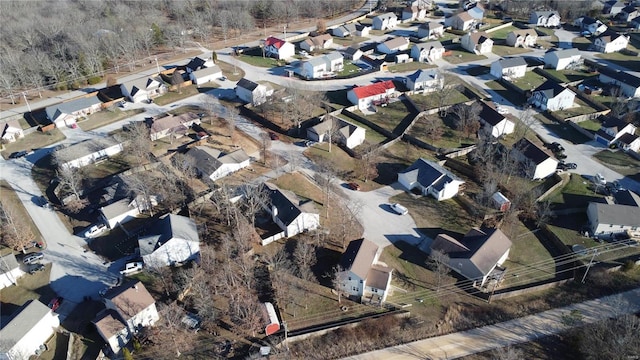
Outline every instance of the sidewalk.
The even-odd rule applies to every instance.
[[[379,359],[390,360],[429,359],[454,359],[507,346],[526,342],[563,332],[573,327],[597,322],[609,318],[613,318],[626,314],[634,314],[640,312],[640,289],[634,289],[626,292],[555,309],[497,324],[465,331],[418,341],[346,358],[348,360],[370,360]],[[581,323],[569,325],[562,318],[567,316],[573,311],[578,311],[582,318]]]

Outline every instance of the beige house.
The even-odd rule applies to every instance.
[[[170,115],[153,120],[150,129],[150,136],[152,141],[154,141],[169,136],[176,138],[183,136],[193,124],[201,124],[200,118],[197,114],[189,112],[178,116]]]
[[[508,46],[519,47],[532,47],[536,44],[537,38],[537,32],[533,29],[524,29],[520,30],[515,30],[508,33],[506,39],[506,43]]]
[[[340,267],[345,270],[336,275],[342,287],[342,291],[352,297],[360,301],[366,301],[380,304],[385,302],[390,290],[393,269],[377,262],[383,249],[371,241],[364,239],[358,239],[350,242],[341,259]]]
[[[467,12],[462,12],[451,17],[450,22],[451,27],[456,30],[466,31],[470,30],[475,26],[476,20]]]

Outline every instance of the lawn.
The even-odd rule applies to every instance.
[[[171,91],[164,94],[158,97],[153,100],[156,105],[163,106],[172,103],[176,101],[190,97],[198,94],[199,92],[197,86],[191,85],[182,88],[180,92],[176,91]]]
[[[36,241],[42,241],[44,240],[36,225],[34,224],[32,219],[29,215],[14,189],[10,185],[9,183],[4,180],[0,180],[0,201],[3,207],[5,207],[11,211],[15,217],[19,219],[28,225]]]
[[[376,113],[367,115],[363,114],[360,110],[353,112],[375,123],[381,127],[391,132],[399,125],[404,118],[410,115],[409,111],[403,101],[396,101],[388,104],[386,107],[378,106]]]
[[[83,167],[83,172],[84,178],[97,179],[101,179],[124,171],[132,167],[136,162],[138,160],[129,156],[125,152],[107,158],[106,160]]]
[[[433,114],[419,120],[415,124],[409,131],[408,135],[412,136],[429,144],[439,148],[456,148],[460,147],[461,143],[466,141],[462,139],[469,140],[471,139],[465,139],[463,135],[460,131],[457,131],[445,124],[437,114]],[[426,134],[425,126],[427,122],[436,121],[443,130],[442,136],[438,139],[429,138]],[[466,142],[474,142],[472,140]]]
[[[251,65],[259,67],[268,68],[282,66],[282,62],[276,59],[265,56],[266,57],[258,56],[254,56],[243,54],[238,57],[239,60]]]
[[[483,55],[476,55],[461,49],[459,50],[452,50],[450,56],[443,57],[443,59],[452,64],[459,64],[474,61],[487,59],[487,57]]]
[[[532,71],[525,72],[525,76],[518,78],[512,80],[512,83],[518,87],[523,90],[531,90],[536,88],[547,80],[546,78]]]
[[[112,110],[108,109],[98,112],[88,116],[85,120],[78,122],[78,124],[83,131],[88,131],[107,125],[143,112],[143,109],[139,109],[127,110],[123,111],[116,107],[115,106]]]
[[[238,66],[234,66],[234,64],[230,64],[225,62],[220,61],[216,61],[216,65],[220,67],[223,73],[223,75],[227,77],[229,81],[238,81],[243,78],[245,74],[243,70]],[[237,63],[237,60],[232,60]]]
[[[332,169],[337,173],[339,177],[345,180],[355,177],[354,170],[357,162],[341,149],[337,146],[333,145],[330,153],[328,150],[329,143],[318,143],[305,151],[303,154],[316,163],[321,164],[327,164],[328,167]]]
[[[531,52],[532,50],[527,48],[506,46],[507,45],[494,45],[492,49],[492,53],[499,56],[510,56],[527,53]]]
[[[513,104],[517,106],[522,104],[527,100],[523,95],[516,92],[512,90],[505,88],[503,85],[496,81],[492,80],[485,83],[487,87],[493,90],[500,96],[506,99]]]
[[[599,244],[594,240],[579,233],[580,228],[588,223],[588,219],[585,213],[579,213],[577,214],[559,216],[552,221],[547,227],[552,232],[560,239],[562,243],[570,247],[577,244],[589,247],[597,246]]]
[[[570,181],[563,187],[557,190],[547,197],[547,200],[555,206],[559,206],[567,208],[586,208],[589,202],[594,201],[601,201],[603,196],[595,193],[590,185],[590,181],[576,174],[570,174]]]
[[[370,144],[378,144],[383,142],[388,139],[386,136],[374,130],[365,124],[362,123],[343,114],[339,114],[338,117],[353,124],[365,129],[365,135],[366,141]]]
[[[391,65],[388,68],[389,71],[393,73],[396,72],[401,72],[414,71],[420,69],[425,69],[434,68],[438,66],[422,62],[417,62],[415,61],[413,62]]]
[[[591,120],[587,120],[576,123],[581,127],[587,130],[595,132],[599,130],[601,126],[601,123],[597,121]]]
[[[45,270],[32,275],[26,274],[18,279],[17,284],[0,290],[0,297],[2,300],[2,307],[0,307],[0,312],[3,316],[9,316],[27,301],[37,299],[46,304],[55,296],[55,292],[50,288],[49,283],[51,268],[51,264],[45,264]]]
[[[578,49],[582,51],[586,51],[592,44],[592,42],[588,39],[584,37],[575,37],[572,41],[572,47]],[[595,55],[598,56],[600,55]]]
[[[439,104],[439,100],[431,94],[415,94],[409,96],[419,109],[425,110],[437,108]],[[459,91],[452,88],[450,95],[445,99],[444,105],[451,105],[465,102],[469,100],[469,98]]]
[[[575,144],[582,144],[592,140],[576,130],[572,126],[562,123],[558,123],[548,118],[542,114],[538,114],[534,116],[542,122],[544,126],[557,135]]]
[[[556,265],[552,260],[553,256],[544,246],[536,235],[524,226],[520,221],[514,225],[518,227],[509,233],[518,235],[509,236],[513,244],[510,251],[508,260],[503,265],[508,269],[501,288],[506,288],[551,279],[555,277]]]
[[[365,41],[370,40],[369,39],[365,37],[354,36],[350,36],[345,38],[334,37],[333,40],[334,43],[344,46],[356,46],[361,43]]]
[[[597,75],[597,73],[590,73],[585,71],[577,70],[562,70],[544,69],[549,73],[555,77],[559,80],[566,83],[568,82],[572,82],[586,79]]]
[[[324,195],[322,190],[316,185],[312,183],[303,175],[297,172],[295,173],[288,173],[280,176],[272,182],[279,187],[283,189],[292,191],[301,198],[308,199],[313,201],[319,204],[323,204],[324,200]]]
[[[621,151],[616,151],[604,150],[593,155],[597,160],[613,170],[627,176],[633,177],[637,180],[640,180],[640,162],[625,153]]]
[[[561,110],[554,112],[554,116],[555,115],[563,119],[565,119],[576,116],[588,114],[596,112],[596,110],[589,106],[584,102],[578,99],[575,99],[573,107],[567,109]]]
[[[519,29],[513,26],[509,26],[504,28],[488,33],[493,40],[505,40],[508,34],[509,33],[515,30]]]
[[[44,133],[39,131],[34,132],[12,143],[4,144],[4,150],[2,151],[2,155],[6,160],[10,154],[18,151],[44,148],[65,139],[64,134],[59,129],[55,128],[52,130]]]
[[[337,76],[343,76],[351,74],[355,72],[357,72],[361,71],[361,68],[354,64],[350,61],[345,61],[344,64],[343,70],[338,73],[337,72]]]

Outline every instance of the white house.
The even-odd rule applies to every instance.
[[[317,142],[330,141],[344,144],[347,148],[352,149],[364,142],[365,138],[365,129],[333,115],[328,115],[322,122],[307,129],[307,135],[308,139]]]
[[[582,63],[581,53],[577,48],[567,49],[547,52],[544,56],[545,67],[550,68],[557,70],[562,70],[568,67],[576,65]]]
[[[491,64],[490,73],[497,78],[515,79],[525,76],[527,65],[526,61],[521,57],[516,57],[512,58],[508,58],[502,59],[495,61]]]
[[[613,84],[620,87],[621,92],[624,96],[636,98],[640,97],[640,77],[637,76],[629,72],[625,72],[604,67],[600,69],[599,80],[600,82],[608,84]]]
[[[473,4],[469,4],[472,6],[467,8],[467,11],[470,16],[479,22],[484,18],[484,14],[485,10],[483,6],[481,5],[479,1]]]
[[[21,270],[20,265],[17,261],[14,254],[11,252],[3,256],[0,256],[0,289],[13,285],[17,283],[17,279],[24,275],[24,271]]]
[[[161,118],[153,119],[150,128],[150,139],[153,141],[169,136],[176,138],[180,137],[187,133],[190,128],[195,124],[201,124],[200,116],[194,113],[188,112],[183,114],[175,116],[170,114]]]
[[[2,130],[1,139],[7,142],[14,142],[19,139],[24,137],[24,133],[22,128],[17,120],[10,120],[5,122],[2,126]]]
[[[384,31],[393,29],[397,26],[398,22],[398,17],[393,13],[389,12],[387,13],[381,14],[373,18],[372,23],[372,28],[375,30],[380,30]]]
[[[532,47],[536,45],[538,35],[534,29],[523,29],[519,30],[515,30],[508,33],[505,41],[508,46],[519,47]]]
[[[617,141],[619,147],[626,151],[640,152],[640,136],[633,134],[626,133],[620,136]]]
[[[442,58],[445,51],[445,49],[442,44],[438,41],[431,41],[431,42],[415,44],[411,49],[410,53],[412,58],[416,61],[421,62],[428,62],[437,60]]]
[[[407,6],[409,7],[405,7],[402,11],[401,18],[402,22],[410,22],[416,20],[424,20],[426,16],[426,10],[424,7],[412,6]]]
[[[383,264],[377,263],[382,250],[376,244],[371,241],[364,239],[350,241],[341,259],[340,267],[345,270],[337,274],[337,278],[340,283],[343,292],[359,301],[367,301],[379,304],[385,302],[390,290],[393,269],[390,268]]]
[[[194,221],[187,217],[176,215],[170,213],[161,217],[158,221],[150,230],[150,231],[139,237],[138,243],[139,247],[139,252],[146,266],[172,266],[194,260],[199,259],[200,242],[196,225]]]
[[[512,242],[500,229],[486,229],[472,228],[460,241],[446,234],[440,234],[436,237],[431,245],[431,250],[443,252],[449,256],[449,262],[448,266],[453,270],[466,278],[472,281],[474,286],[482,287],[500,279],[503,272],[502,264],[508,259]]]
[[[441,90],[444,86],[444,79],[439,73],[437,69],[420,69],[414,73],[407,76],[405,84],[409,90],[416,91],[431,92]]]
[[[432,39],[437,38],[443,36],[444,32],[444,27],[442,24],[434,22],[427,22],[422,24],[418,27],[417,34],[418,38],[427,38]]]
[[[335,76],[335,73],[342,71],[344,67],[344,59],[343,55],[336,51],[335,51],[328,54],[305,61],[301,63],[300,72],[301,76],[310,79],[322,78],[330,76]]]
[[[603,14],[607,14],[613,16],[619,14],[626,5],[621,1],[611,0],[613,1],[608,1],[604,3],[603,10]]]
[[[446,22],[450,23],[451,27],[456,30],[465,31],[471,30],[475,26],[476,20],[467,12],[461,12],[449,18]]]
[[[331,30],[332,35],[338,37],[344,38],[350,36],[356,36],[356,29],[357,23],[350,23],[342,25],[341,25]]]
[[[358,23],[356,23],[356,31],[355,35],[357,36],[364,37],[368,37],[371,29],[373,28],[371,26]]]
[[[159,76],[142,78],[123,83],[120,88],[124,97],[128,98],[130,102],[136,103],[148,100],[161,95],[167,91],[167,88],[162,80]]]
[[[484,102],[480,102],[482,107],[482,109],[479,115],[480,122],[483,124],[487,131],[489,133],[495,138],[505,135],[513,133],[515,128],[515,123],[505,117],[493,108]]]
[[[237,97],[243,101],[251,104],[255,106],[259,105],[266,102],[268,96],[270,96],[273,92],[273,90],[269,90],[266,86],[256,83],[245,78],[242,78],[236,85],[235,92]]]
[[[410,43],[408,39],[400,36],[393,38],[386,41],[377,45],[377,50],[382,53],[387,54],[394,54],[401,51],[408,49]]]
[[[421,190],[422,195],[431,195],[439,201],[449,199],[457,195],[461,186],[465,182],[435,162],[420,158],[410,166],[404,170],[398,173],[398,182],[408,191],[415,189]]]
[[[556,27],[560,26],[561,19],[557,11],[533,11],[530,16],[529,23],[536,26],[545,27]]]
[[[84,116],[92,114],[102,109],[102,102],[98,97],[96,93],[94,95],[82,97],[59,104],[46,107],[45,112],[48,119],[56,125],[56,127],[60,127],[69,126],[75,123],[78,118]]]
[[[574,20],[574,25],[578,27],[583,31],[588,32],[593,35],[598,35],[604,33],[609,28],[599,20],[586,16],[584,16]]]
[[[142,195],[138,195],[132,200],[128,198],[125,198],[118,200],[100,208],[100,218],[106,223],[110,229],[114,229],[119,224],[123,224],[134,219],[144,211],[146,211],[158,205],[158,197],[154,195],[149,197],[150,202],[150,206],[147,201]]]
[[[250,166],[250,159],[243,149],[236,150],[230,153],[226,153],[216,149],[211,148],[207,146],[195,146],[187,151],[186,155],[192,159],[199,176],[208,178],[213,181],[220,179],[244,168]]]
[[[219,66],[213,64],[213,66],[197,70],[190,73],[189,76],[193,83],[197,85],[200,85],[205,83],[210,82],[221,77],[222,77],[222,71]]]
[[[618,234],[627,233],[631,236],[637,237],[640,236],[640,207],[627,205],[611,204],[607,204],[592,202],[588,204],[587,213],[591,235],[606,238],[614,236]]]
[[[482,54],[491,53],[494,42],[486,32],[472,32],[464,35],[461,39],[461,46],[466,50],[472,53],[478,54]]]
[[[270,36],[264,42],[264,48],[265,52],[268,56],[273,57],[277,59],[287,59],[293,57],[295,54],[295,47],[292,43]]]
[[[185,70],[189,73],[195,72],[202,69],[209,68],[215,66],[215,65],[214,61],[210,58],[206,59],[206,60],[199,57],[195,57],[189,61],[186,66],[185,64]]]
[[[155,305],[155,301],[145,287],[140,281],[134,280],[126,283],[120,286],[109,289],[105,294],[103,298],[105,309],[98,313],[93,321],[92,321],[100,335],[114,354],[118,354],[141,329],[153,326],[160,318]]]
[[[110,136],[108,137],[97,137],[85,140],[61,149],[55,151],[55,157],[61,167],[79,168],[110,157],[122,152],[123,148],[123,143]]]
[[[380,82],[363,86],[357,86],[347,92],[347,98],[352,104],[357,105],[359,110],[364,110],[368,108],[377,101],[386,101],[395,94],[395,86],[391,80],[387,80]]]
[[[608,31],[597,37],[594,41],[594,47],[598,52],[608,53],[617,52],[624,49],[628,46],[630,37],[626,35],[620,34],[613,32]]]
[[[5,360],[21,360],[28,359],[33,355],[38,355],[45,350],[44,344],[50,339],[57,330],[60,325],[58,315],[53,312],[45,305],[37,300],[32,300],[20,308],[10,317],[3,322],[3,326],[0,330],[0,339],[2,342],[0,349],[0,359]]]
[[[596,141],[606,146],[609,146],[616,143],[623,135],[628,134],[635,135],[636,128],[633,124],[612,116],[602,116],[597,119],[601,121],[601,128],[596,132],[595,137]]]
[[[575,93],[552,80],[548,80],[533,90],[533,94],[529,101],[529,102],[543,110],[556,111],[569,108],[573,106],[575,97]]]
[[[280,189],[275,185],[268,183],[264,183],[265,188],[268,193],[269,199],[268,204],[264,207],[271,214],[273,222],[277,224],[283,232],[284,237],[291,237],[303,232],[314,230],[318,228],[320,224],[320,216],[312,201],[300,201],[294,193]]]
[[[543,179],[554,174],[557,169],[558,161],[545,152],[542,148],[525,138],[524,137],[513,145],[512,152],[521,165],[524,173],[526,177],[534,180]]]
[[[616,17],[616,20],[627,22],[628,22],[634,19],[640,15],[639,11],[638,10],[635,6],[628,5],[623,8]]]
[[[303,41],[299,44],[300,48],[309,52],[312,52],[316,50],[320,50],[330,48],[333,44],[333,37],[329,34],[323,34],[313,37],[311,37]]]
[[[355,61],[359,60],[362,57],[363,53],[359,48],[353,47],[348,47],[343,51],[344,57],[350,60]]]

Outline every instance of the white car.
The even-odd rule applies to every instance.
[[[142,270],[143,268],[143,263],[141,262],[132,262],[126,264],[124,269],[120,271],[120,274],[125,275],[126,275],[138,272]]]
[[[506,108],[498,106],[497,108],[496,106],[496,111],[500,114],[508,114],[509,112],[510,111]]]
[[[390,205],[390,206],[393,211],[400,215],[404,215],[408,213],[408,209],[405,207],[397,203],[394,203]]]
[[[106,230],[107,230],[107,226],[104,224],[96,224],[89,228],[85,233],[85,237],[90,238],[96,237],[98,235]]]
[[[598,185],[606,185],[607,183],[603,175],[599,173],[597,173],[593,178],[593,182]]]
[[[33,253],[28,255],[23,258],[23,263],[26,264],[31,264],[35,263],[44,258],[44,254],[42,253]]]

